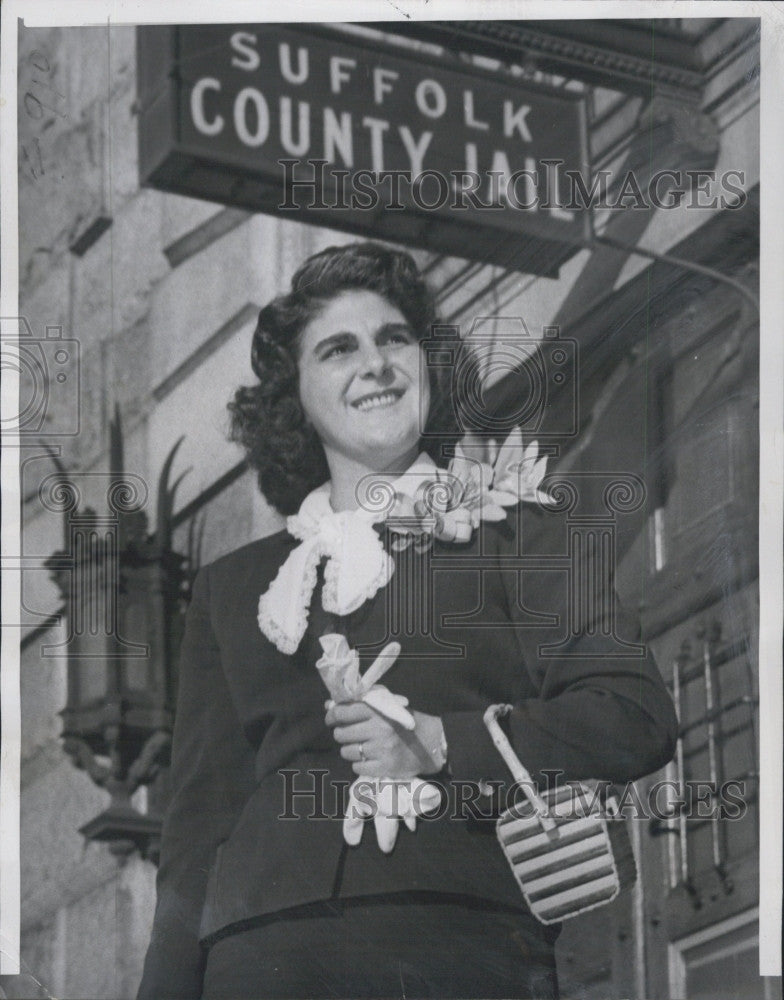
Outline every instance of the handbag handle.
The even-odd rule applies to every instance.
[[[515,780],[520,786],[541,822],[543,828],[547,833],[557,832],[555,819],[549,815],[548,806],[537,792],[532,778],[515,753],[500,725],[498,719],[508,714],[512,709],[512,705],[496,704],[488,707],[484,714],[483,719],[493,742],[510,770]]]

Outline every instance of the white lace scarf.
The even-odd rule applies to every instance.
[[[386,512],[377,513],[363,509],[335,512],[330,505],[330,484],[326,483],[309,494],[303,502],[298,513],[287,518],[287,530],[301,542],[290,554],[266,592],[259,598],[258,621],[261,631],[284,654],[293,654],[298,647],[306,630],[319,563],[325,559],[322,605],[325,611],[341,616],[351,614],[388,583],[394,571],[394,560],[384,549],[382,542],[373,525],[385,520]],[[423,453],[405,475],[406,490],[434,474],[435,464]]]

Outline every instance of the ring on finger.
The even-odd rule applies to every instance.
[[[364,750],[364,743],[359,743],[358,746],[359,759],[364,762],[367,759]]]

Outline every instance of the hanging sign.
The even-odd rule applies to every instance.
[[[587,214],[573,196],[588,172],[582,98],[563,88],[537,86],[504,73],[481,71],[459,60],[378,41],[325,25],[252,25],[151,26],[137,28],[141,183],[157,188],[521,270],[551,276],[587,237]]]

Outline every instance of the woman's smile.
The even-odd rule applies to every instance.
[[[334,479],[334,459],[338,455],[376,471],[405,467],[416,457],[429,409],[429,381],[419,340],[398,307],[372,290],[347,290],[330,299],[301,332],[298,345],[299,391],[303,410],[323,444]]]
[[[395,405],[401,398],[406,390],[394,388],[396,389],[387,389],[380,391],[367,394],[351,402],[351,405],[362,412],[367,412],[372,410],[385,409]]]

